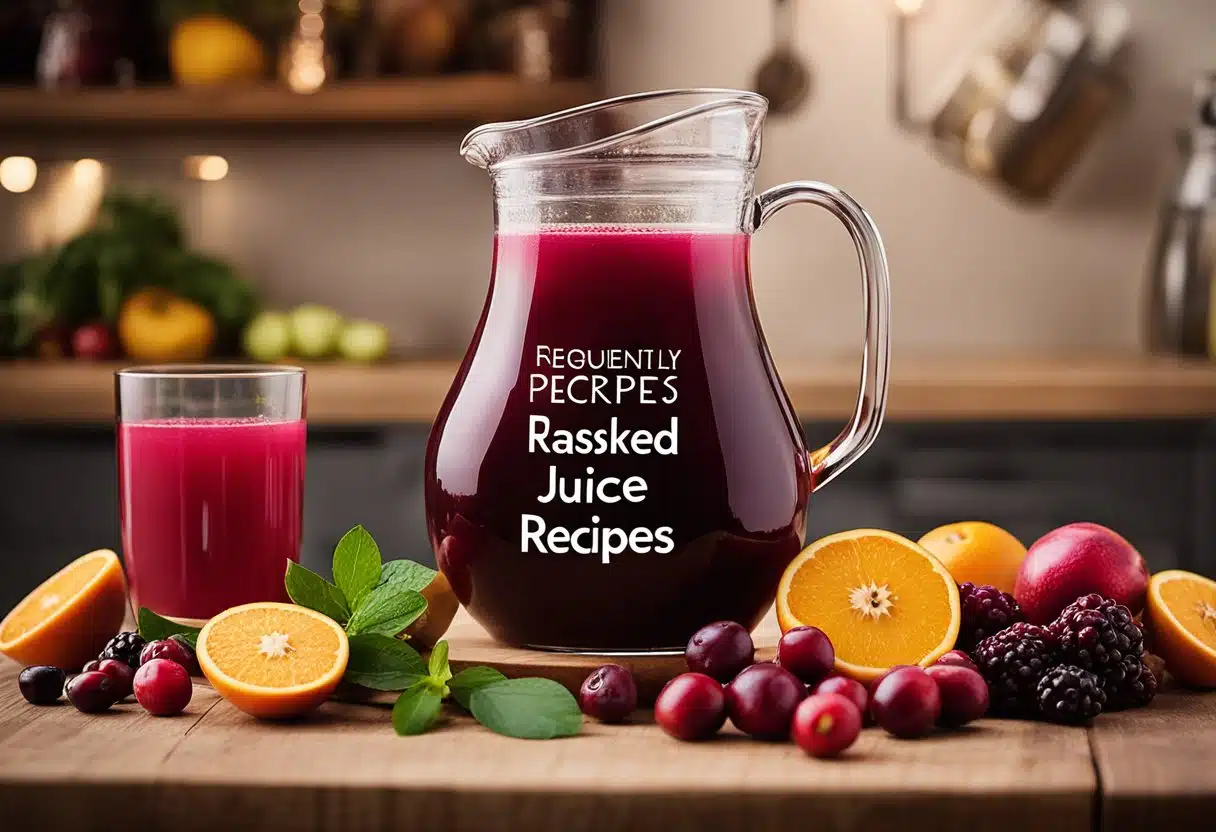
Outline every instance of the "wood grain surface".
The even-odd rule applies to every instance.
[[[1085,830],[1091,825],[1096,785],[1085,731],[1023,722],[985,721],[962,733],[901,742],[870,728],[844,759],[813,761],[792,745],[750,741],[727,727],[717,740],[696,745],[666,738],[643,711],[633,724],[609,727],[589,722],[583,734],[563,741],[531,742],[500,737],[453,713],[426,735],[405,739],[393,735],[388,707],[329,703],[307,719],[279,724],[254,722],[199,685],[185,715],[155,719],[129,703],[103,715],[85,716],[64,705],[37,709],[16,696],[13,664],[0,667],[0,826],[16,829],[292,830],[644,830],[876,830]]]
[[[1216,364],[1206,361],[1140,356],[1004,358],[946,358],[899,356],[892,366],[888,418],[899,420],[1072,420],[1204,418],[1216,417]],[[431,421],[441,405],[456,370],[456,363],[414,361],[368,366],[331,363],[309,365],[308,421],[319,426]],[[0,422],[110,423],[114,420],[113,371],[123,365],[80,362],[0,361]],[[859,367],[855,359],[827,359],[779,366],[780,376],[795,409],[802,419],[844,420],[852,413],[857,397]]]

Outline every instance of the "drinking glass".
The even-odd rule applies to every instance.
[[[231,606],[260,601],[287,601],[283,578],[289,561],[299,561],[306,439],[305,414],[306,382],[303,368],[279,366],[183,365],[129,368],[116,372],[117,446],[123,552],[133,605],[196,626]]]

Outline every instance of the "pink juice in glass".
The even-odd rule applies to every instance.
[[[123,548],[133,605],[173,618],[204,620],[232,606],[259,601],[288,601],[283,582],[288,561],[299,561],[307,425],[303,420],[273,421],[252,417],[248,419],[167,419],[118,424],[118,457]]]

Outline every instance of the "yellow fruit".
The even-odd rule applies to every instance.
[[[0,652],[23,665],[50,665],[66,669],[76,669],[97,656],[107,643],[120,629],[127,610],[126,591],[122,568],[117,556],[112,550],[97,550],[76,559],[32,591],[0,623]]]
[[[921,546],[889,531],[863,529],[826,536],[807,547],[787,568],[779,584],[776,603],[779,624],[783,632],[802,625],[814,625],[826,633],[835,647],[837,672],[863,682],[872,681],[894,665],[929,665],[954,646],[961,620],[957,585],[942,564]]]
[[[199,15],[183,20],[175,26],[170,40],[169,51],[174,77],[180,85],[204,86],[259,79],[265,75],[266,57],[258,40],[244,27],[224,17],[213,15]]]
[[[428,648],[433,647],[443,636],[450,626],[459,608],[459,602],[447,578],[442,572],[438,572],[430,584],[421,591],[421,595],[428,601],[427,611],[404,632],[416,646]]]
[[[322,614],[303,607],[283,603],[265,602],[234,607],[211,619],[199,634],[197,655],[202,671],[220,695],[240,710],[259,718],[281,718],[297,716],[316,708],[332,694],[345,672],[349,655],[348,639],[342,627]]]
[[[216,328],[214,320],[208,311],[200,305],[160,289],[147,289],[133,294],[124,303],[120,311],[117,327],[119,338],[127,355],[139,361],[158,362],[192,361],[202,359],[209,353],[216,336]]]
[[[1216,687],[1216,582],[1202,576],[1181,570],[1168,570],[1152,576],[1148,587],[1145,620],[1154,652],[1163,658],[1170,674],[1186,684],[1204,687]]]
[[[927,532],[918,543],[936,557],[947,569],[957,583],[971,582],[978,585],[991,585],[1004,592],[1012,594],[1019,568],[1027,553],[1026,547],[1010,533],[990,523],[975,521],[947,524]]]

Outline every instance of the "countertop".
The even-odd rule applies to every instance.
[[[892,365],[888,418],[901,421],[1202,419],[1216,417],[1216,363],[1167,357],[1121,356],[963,358],[895,355]],[[313,425],[345,425],[432,421],[442,403],[458,364],[448,361],[407,361],[368,366],[328,363],[306,364],[309,375],[308,418]],[[0,363],[0,422],[104,423],[113,421],[113,371],[123,365],[67,361],[55,362],[17,361]],[[800,363],[779,363],[782,381],[799,416],[805,420],[844,420],[852,413],[857,393],[859,367],[856,359],[828,358]]]

